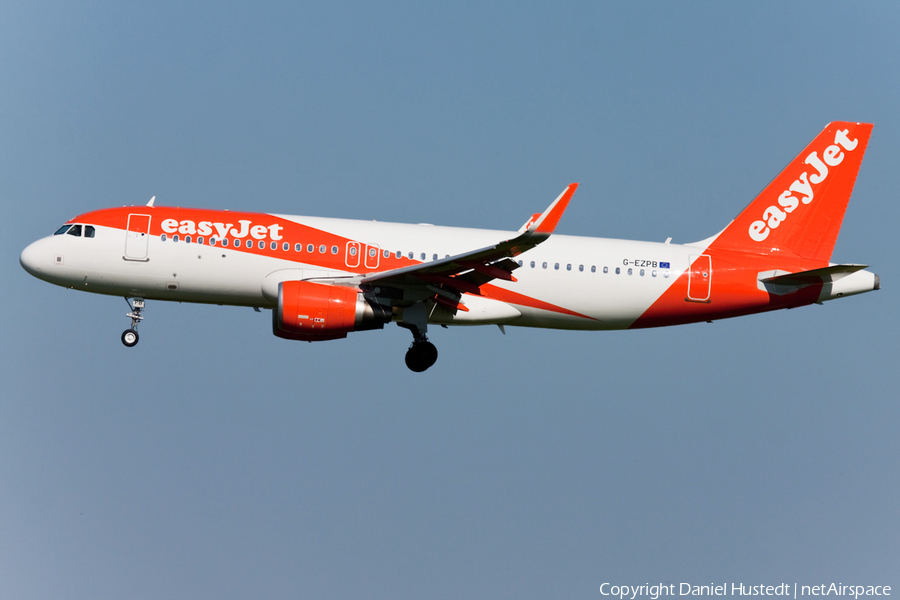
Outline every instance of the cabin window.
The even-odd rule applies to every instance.
[[[215,246],[216,244],[216,239],[215,237],[211,237],[209,240],[209,244],[212,246]]]
[[[187,235],[189,236],[185,236],[185,242],[187,243],[191,243],[191,236]]]
[[[227,247],[229,245],[229,241],[227,238],[223,238],[221,241],[223,247]]]
[[[331,248],[331,252],[333,255],[337,255],[339,251],[339,249],[337,245],[333,245]]]
[[[627,273],[628,275],[632,275],[633,274],[633,270],[632,268],[628,268]]]
[[[319,248],[319,253],[323,254],[326,253],[326,246],[324,245],[320,245]]]
[[[167,240],[167,236],[164,232],[160,237],[161,241],[164,242]]]
[[[314,252],[314,245],[312,244],[308,244],[307,247],[307,252],[312,253]]]
[[[603,273],[606,274],[608,273],[608,267],[604,266],[603,269]]]
[[[555,263],[554,268],[555,270],[559,270],[560,266],[560,264],[559,263]]]
[[[640,269],[639,274],[640,276],[644,276],[645,275],[645,271],[644,269]]]
[[[282,246],[282,250],[285,251],[289,251],[290,246],[289,243],[285,242],[284,242]]]
[[[84,231],[84,237],[90,238],[94,238],[95,236],[95,230],[94,226],[86,225]]]
[[[302,244],[298,243],[296,243],[295,246],[295,252],[301,252],[302,250]]]
[[[420,254],[420,258],[422,261],[426,260],[426,255],[424,252]]]
[[[567,271],[571,271],[572,270],[572,266],[571,264],[567,264]]]
[[[62,226],[53,234],[56,235],[61,235],[67,232],[71,225],[67,224]]]
[[[351,246],[349,250],[349,255],[355,257],[357,254],[357,249],[355,246]]]
[[[517,263],[519,267],[522,267],[523,266],[523,262],[522,260],[518,260]]]
[[[398,259],[402,258],[402,252],[400,251],[396,251],[395,257]]]
[[[82,235],[82,226],[80,225],[74,225],[68,230],[67,234],[72,236],[79,237]]]
[[[531,261],[530,263],[530,267],[533,268],[535,268],[536,264],[535,261]]]
[[[414,252],[410,251],[408,254],[408,258],[410,259],[414,259]]]
[[[247,240],[246,243],[246,247],[249,249],[251,249],[253,245],[253,244],[252,240]]]
[[[204,243],[204,238],[201,236],[197,238],[197,242],[199,245],[203,245]]]
[[[265,247],[265,242],[263,241],[259,241],[258,244],[258,249],[263,250]]]
[[[618,267],[616,267],[615,272],[617,275],[621,273],[621,269]]]
[[[654,269],[651,273],[652,277],[656,277],[657,275],[657,271],[655,270]]]
[[[273,241],[270,244],[270,249],[273,250],[277,250],[277,242]]]
[[[542,268],[545,269],[547,269],[548,265],[547,261],[542,263]]]
[[[438,260],[438,254],[434,253],[436,254],[433,254],[433,259],[431,260]]]
[[[669,276],[669,272],[668,270],[664,270],[663,273],[664,278],[668,278]]]
[[[391,254],[392,253],[388,250],[384,250],[383,253],[383,257],[385,258],[389,258]]]
[[[591,272],[594,273],[596,272],[596,266],[591,266]],[[603,272],[605,273],[607,272],[607,268],[605,266]]]
[[[172,240],[173,242],[177,242],[179,241],[179,237],[176,233],[175,235],[173,235]]]
[[[583,265],[579,265],[579,272],[583,272],[584,270],[584,265],[582,264]]]

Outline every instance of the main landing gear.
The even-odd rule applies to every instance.
[[[397,324],[407,329],[412,333],[414,339],[405,356],[405,361],[408,368],[414,372],[423,372],[435,364],[438,354],[436,347],[428,341],[426,334],[427,328],[428,308],[425,302],[419,302],[403,310],[403,321]]]
[[[143,318],[142,314],[145,304],[143,298],[133,298],[131,302],[126,296],[126,301],[132,311],[125,315],[132,319],[131,327],[123,332],[121,338],[123,344],[127,347],[133,347],[139,342],[139,336],[137,330],[138,324]]]
[[[415,340],[406,353],[405,360],[407,367],[414,372],[422,372],[426,370],[434,364],[438,357],[438,352],[435,346],[423,336],[421,340]]]

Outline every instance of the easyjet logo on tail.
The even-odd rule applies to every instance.
[[[762,220],[753,221],[749,228],[749,236],[753,241],[762,242],[768,237],[772,229],[778,228],[801,204],[808,205],[814,199],[814,187],[822,183],[829,176],[829,167],[837,167],[844,159],[845,155],[843,151],[851,152],[858,146],[858,139],[850,140],[848,137],[849,129],[836,131],[834,145],[829,145],[822,153],[821,159],[816,150],[806,157],[804,163],[814,168],[817,172],[810,175],[804,171],[778,198],[778,206],[770,206],[763,211]]]

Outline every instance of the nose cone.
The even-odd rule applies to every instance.
[[[24,249],[20,255],[20,264],[27,272],[36,277],[40,277],[42,254],[40,240],[31,244]]]

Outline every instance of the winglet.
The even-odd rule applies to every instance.
[[[154,207],[154,204],[156,196],[153,196],[147,204],[146,206],[149,207]]]
[[[559,196],[538,218],[532,217],[525,229],[529,233],[539,233],[549,235],[554,231],[569,202],[578,186],[578,183],[571,183]]]

